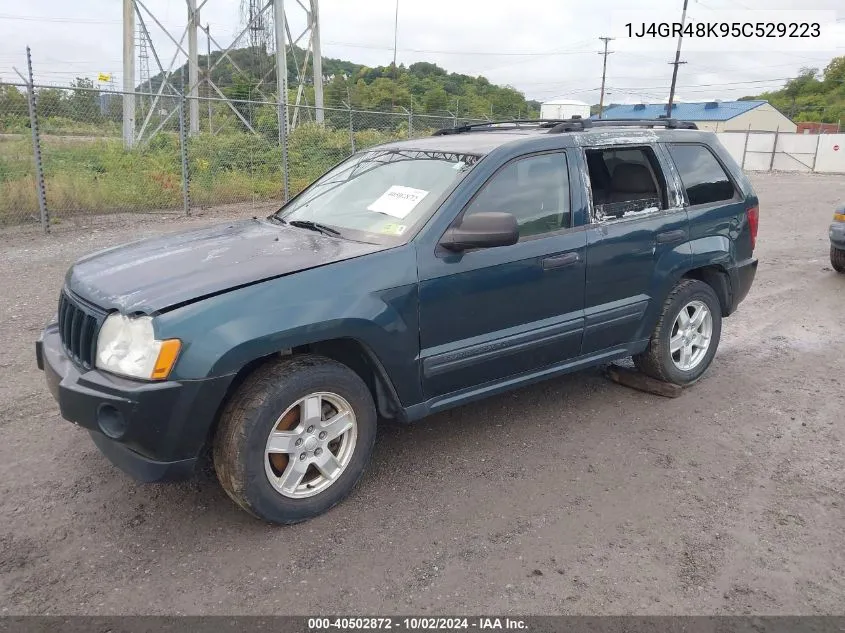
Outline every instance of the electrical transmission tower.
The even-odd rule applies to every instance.
[[[268,57],[268,53],[271,49],[270,44],[272,40],[273,28],[272,16],[262,10],[264,4],[263,0],[241,0],[241,13],[242,23],[248,24],[248,40],[253,58],[253,67],[261,78],[268,72],[268,67],[272,68],[272,60]]]
[[[248,76],[229,53],[239,46],[249,46],[258,57],[257,71],[260,75],[254,88],[256,98],[270,101],[276,92],[284,122],[280,127],[280,140],[289,125],[295,127],[301,106],[306,100],[304,84],[314,82],[314,119],[320,124],[323,120],[323,83],[318,0],[298,0],[290,4],[294,13],[288,17],[284,0],[242,0],[241,9],[244,26],[225,47],[206,31],[209,42],[221,52],[206,69],[202,81],[207,84],[214,97],[225,103],[249,132],[258,133],[212,79],[213,69],[224,63],[230,66],[233,72]],[[187,0],[187,19],[181,32],[168,30],[144,0],[123,0],[123,135],[125,147],[130,148],[152,137],[177,114],[176,109],[165,110],[158,105],[163,97],[186,97],[188,104],[188,129],[190,134],[199,134],[199,74],[197,35],[201,29],[199,10],[212,0]],[[150,83],[150,60],[155,62],[157,82],[155,87],[148,85],[149,91],[155,93],[136,121],[137,59],[142,82]],[[287,103],[288,55],[296,71],[297,92],[293,104]],[[154,43],[165,38],[176,50],[169,59],[163,58]],[[306,25],[295,38],[291,31],[291,22]],[[188,71],[187,81],[173,76],[186,64]],[[145,42],[145,54],[141,54],[141,42]],[[289,113],[290,104],[294,106],[292,117]],[[161,120],[155,113],[164,111]],[[154,29],[156,39],[150,35]]]
[[[149,51],[149,41],[139,23],[136,33],[136,37],[138,45],[138,63],[139,85],[141,91],[148,94],[151,90],[150,78]],[[142,113],[146,112],[149,101],[148,95],[141,95],[138,100]]]

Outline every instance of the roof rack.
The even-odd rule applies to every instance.
[[[694,122],[674,119],[663,116],[656,119],[586,119],[575,116],[569,119],[523,119],[492,121],[441,129],[434,132],[432,136],[448,135],[466,133],[482,129],[517,129],[526,124],[542,128],[548,128],[548,133],[558,133],[580,131],[593,127],[664,127],[668,129],[699,129]]]
[[[645,127],[649,128],[660,127],[664,127],[668,129],[690,129],[697,130],[698,128],[694,122],[663,117],[656,119],[585,119],[575,118],[563,121],[551,128],[548,133],[558,133],[583,130],[592,127]]]
[[[516,129],[525,124],[531,125],[540,128],[551,128],[560,123],[568,120],[566,119],[507,119],[509,120],[488,121],[471,124],[466,124],[450,128],[443,128],[434,132],[431,136],[436,136],[456,134],[470,132],[478,128],[509,129]],[[510,126],[508,127],[492,127],[494,126]]]

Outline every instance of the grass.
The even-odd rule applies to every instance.
[[[181,157],[178,135],[162,132],[142,147],[127,151],[118,137],[72,137],[44,133],[41,146],[48,209],[52,218],[81,213],[100,213],[181,208],[183,202]],[[188,162],[191,205],[202,206],[252,201],[281,199],[283,188],[282,151],[275,140],[239,131],[215,135],[201,134],[188,140]],[[0,224],[14,224],[38,216],[32,143],[27,133],[0,136]],[[298,191],[352,152],[348,130],[305,124],[296,128],[289,137],[290,186],[292,194]],[[402,134],[363,129],[355,134],[356,150],[398,138]]]

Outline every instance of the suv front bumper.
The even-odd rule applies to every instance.
[[[146,482],[183,479],[193,474],[201,452],[232,376],[201,380],[148,382],[127,379],[96,370],[82,370],[67,357],[61,344],[58,327],[55,323],[47,326],[36,343],[36,358],[39,369],[43,369],[49,390],[58,403],[63,418],[87,429],[98,448],[114,464],[138,480]]]

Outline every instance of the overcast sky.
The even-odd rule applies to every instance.
[[[486,76],[496,84],[510,84],[538,101],[559,96],[597,103],[601,76],[600,36],[611,34],[611,13],[616,10],[649,9],[655,18],[679,20],[682,0],[603,0],[599,2],[474,0],[399,0],[398,61],[407,65],[416,61],[434,62],[450,71]],[[121,86],[121,0],[33,0],[24,3],[5,0],[0,9],[0,80],[18,81],[12,66],[26,72],[25,46],[31,45],[37,83],[65,84],[80,75],[96,79],[98,72],[111,72]],[[677,92],[681,99],[692,101],[734,98],[780,87],[803,66],[824,67],[834,55],[845,55],[845,1],[834,0],[689,0],[689,15],[699,20],[716,20],[722,10],[765,9],[838,10],[839,46],[819,51],[788,47],[776,52],[689,52],[682,55]],[[395,0],[321,0],[323,54],[372,66],[389,64],[392,59]],[[608,102],[659,101],[667,97],[676,40],[667,39],[649,49],[630,52],[619,50],[608,58]],[[243,27],[239,0],[209,0],[201,12],[201,22],[210,24],[212,37],[226,47]],[[149,8],[177,40],[181,37],[186,17],[185,0],[143,0]],[[148,20],[162,63],[167,67],[175,49],[164,34]],[[298,34],[305,20],[295,0],[286,0],[293,33]],[[611,42],[610,50],[628,48],[623,41]],[[206,51],[205,35],[200,33],[199,51]],[[154,60],[150,58],[151,74],[158,72]]]

